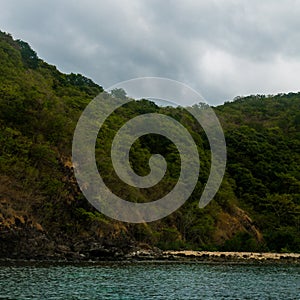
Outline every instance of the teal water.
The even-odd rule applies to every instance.
[[[192,263],[147,263],[112,263],[77,265],[13,264],[0,266],[0,299],[134,299],[254,299],[300,299],[300,266],[294,265],[214,264]]]

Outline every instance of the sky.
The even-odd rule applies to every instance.
[[[231,100],[235,97],[253,94],[275,94],[285,92],[295,92],[300,90],[300,0],[212,0],[113,0],[109,1],[93,0],[0,0],[0,30],[11,33],[15,39],[26,40],[44,61],[57,66],[60,71],[67,73],[80,73],[92,79],[97,83],[107,89],[121,81],[139,77],[152,76],[163,77],[182,82],[199,92],[209,104],[215,105]]]

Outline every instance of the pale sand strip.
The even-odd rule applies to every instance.
[[[164,251],[164,255],[178,256],[191,257],[210,257],[225,258],[249,259],[262,260],[269,259],[274,260],[286,258],[287,259],[296,259],[296,260],[300,259],[300,253],[266,253],[244,252],[223,252],[201,251],[193,251],[188,250],[184,251]]]

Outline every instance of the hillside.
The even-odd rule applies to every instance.
[[[168,162],[168,171],[162,182],[154,189],[144,190],[129,188],[119,180],[113,170],[109,155],[109,146],[116,131],[130,118],[143,113],[158,112],[174,117],[187,128],[196,142],[201,160],[201,169],[198,183],[189,200],[176,212],[162,220],[146,224],[130,224],[114,221],[96,211],[81,194],[74,177],[71,160],[71,149],[73,133],[79,116],[88,103],[101,92],[108,102],[112,96],[103,91],[102,87],[80,74],[64,74],[40,59],[26,42],[15,40],[8,34],[0,32],[0,258],[55,258],[82,259],[121,256],[134,247],[158,247],[162,249],[190,249],[242,251],[283,251],[300,252],[300,93],[283,94],[272,96],[258,95],[238,98],[214,109],[223,126],[227,143],[228,159],[226,174],[221,187],[214,200],[203,209],[198,209],[198,201],[209,174],[210,154],[208,142],[202,130],[183,108],[161,107],[150,101],[133,101],[119,109],[110,116],[99,133],[96,146],[96,159],[106,184],[129,201],[152,201],[171,190],[176,182],[180,168],[180,160],[175,147],[170,141],[153,134],[143,138],[133,145],[130,159],[137,173],[143,175],[148,173],[148,160],[152,152],[162,154]]]

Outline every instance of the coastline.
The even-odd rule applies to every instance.
[[[300,253],[281,253],[259,252],[228,252],[206,251],[195,251],[187,250],[185,251],[164,251],[165,255],[172,255],[176,257],[195,258],[205,258],[230,260],[257,261],[281,261],[283,260],[296,262],[300,263]]]
[[[59,263],[66,264],[79,264],[121,262],[127,263],[136,262],[155,262],[160,263],[167,262],[216,263],[242,263],[240,264],[255,263],[294,264],[300,265],[300,253],[284,253],[254,252],[229,252],[207,251],[201,251],[185,250],[177,251],[171,250],[163,251],[159,249],[135,249],[135,250],[124,255],[118,256],[114,255],[103,257],[102,256],[98,257],[89,258],[81,256],[71,257],[45,257],[19,258],[0,258],[0,265],[24,263],[34,264],[38,263],[55,264]]]
[[[248,252],[229,252],[207,251],[195,251],[191,250],[173,251],[174,250],[163,251],[159,254],[149,250],[139,250],[129,254],[130,259],[143,260],[173,261],[209,262],[221,262],[247,263],[247,262],[251,263],[255,262],[260,263],[287,263],[300,264],[300,253],[290,253]]]

